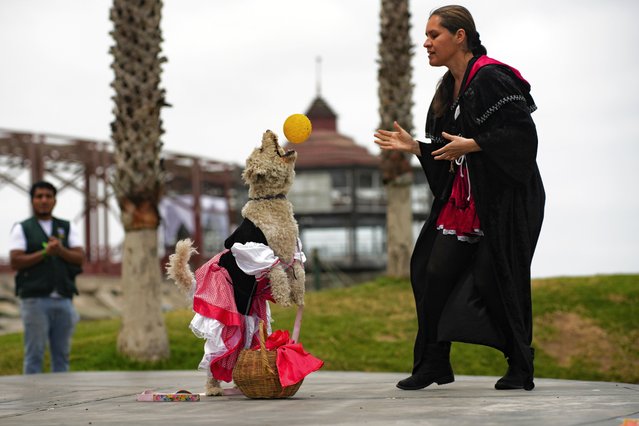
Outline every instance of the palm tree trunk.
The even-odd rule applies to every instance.
[[[413,130],[412,105],[412,44],[410,38],[410,17],[408,0],[382,0],[381,4],[378,82],[380,128],[393,129],[393,121],[398,121],[410,134]],[[409,156],[399,152],[383,151],[381,157],[381,166],[382,178],[385,185],[387,202],[387,275],[394,277],[408,277],[411,251],[413,246],[411,189],[412,183],[412,170]]]
[[[166,59],[161,56],[161,36],[160,23],[162,4],[161,0],[114,0],[111,12],[111,19],[114,24],[113,37],[116,43],[111,49],[115,79],[112,85],[115,90],[115,119],[111,126],[116,168],[113,180],[113,186],[121,211],[121,219],[125,232],[125,237],[122,258],[122,283],[124,299],[122,322],[117,344],[119,352],[136,360],[153,361],[168,358],[170,354],[168,339],[161,309],[161,276],[157,245],[157,230],[159,223],[158,206],[162,190],[164,176],[160,159],[162,126],[159,112],[165,104],[165,92],[160,87],[161,65]]]
[[[412,176],[406,174],[406,181],[396,180],[386,184],[387,204],[387,264],[386,275],[390,277],[396,277],[405,278],[409,277],[410,260],[413,246],[412,225],[411,190]]]
[[[137,360],[150,361],[155,361],[168,358],[169,354],[168,340],[161,308],[161,289],[160,284],[163,282],[158,262],[157,241],[157,229],[146,229],[126,232],[124,241],[121,284],[123,291],[122,325],[118,337],[117,345],[119,353],[126,355]]]

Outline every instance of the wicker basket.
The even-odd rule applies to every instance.
[[[264,328],[261,322],[259,329],[260,345],[261,349],[257,350],[245,349],[241,351],[233,371],[233,381],[243,394],[249,398],[258,399],[268,399],[285,398],[293,396],[298,390],[302,384],[303,380],[290,386],[282,387],[279,378],[276,362],[276,351],[268,351],[265,347]]]

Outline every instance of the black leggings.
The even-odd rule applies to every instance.
[[[458,241],[456,235],[444,235],[438,232],[434,241],[431,254],[426,267],[426,281],[428,285],[424,297],[423,309],[426,329],[426,343],[437,343],[437,332],[439,321],[443,308],[460,276],[470,265],[480,243],[471,243]]]
[[[476,278],[474,282],[494,324],[503,334],[505,341],[504,352],[508,355],[512,348],[512,333],[492,270],[488,244],[486,240],[475,243],[458,241],[456,235],[445,235],[438,233],[434,241],[430,258],[426,267],[426,282],[428,283],[422,306],[425,329],[426,344],[438,342],[438,328],[441,315],[445,305],[454,287],[461,275],[476,263],[480,264],[475,270]]]

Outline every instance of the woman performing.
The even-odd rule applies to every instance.
[[[411,280],[417,311],[418,331],[415,343],[412,375],[396,384],[400,389],[412,390],[455,381],[449,357],[451,341],[488,345],[503,351],[508,363],[507,373],[494,384],[496,389],[533,389],[532,311],[531,307],[530,268],[544,213],[545,193],[536,161],[537,133],[531,114],[536,108],[530,93],[530,85],[516,69],[486,56],[472,17],[466,8],[454,5],[441,7],[432,12],[427,23],[425,44],[430,66],[444,66],[448,69],[437,88],[426,118],[426,137],[430,142],[417,141],[396,122],[393,131],[377,130],[374,141],[384,150],[397,150],[417,155],[434,196],[430,214],[416,242],[411,261]]]

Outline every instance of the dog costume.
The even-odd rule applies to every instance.
[[[268,300],[287,306],[304,304],[305,258],[291,204],[286,197],[294,178],[294,167],[297,156],[296,151],[286,151],[278,144],[276,134],[267,130],[263,136],[261,145],[248,157],[242,178],[249,187],[249,199],[242,210],[243,222],[225,241],[225,249],[200,267],[193,275],[188,267],[188,260],[195,251],[190,240],[178,241],[175,254],[170,256],[167,272],[180,288],[192,297],[195,314],[189,326],[197,336],[206,339],[203,357],[198,368],[208,371],[207,395],[223,394],[218,381],[229,382],[240,351],[258,344],[258,326],[261,319],[267,326],[267,334],[271,333],[270,323],[271,317]]]

